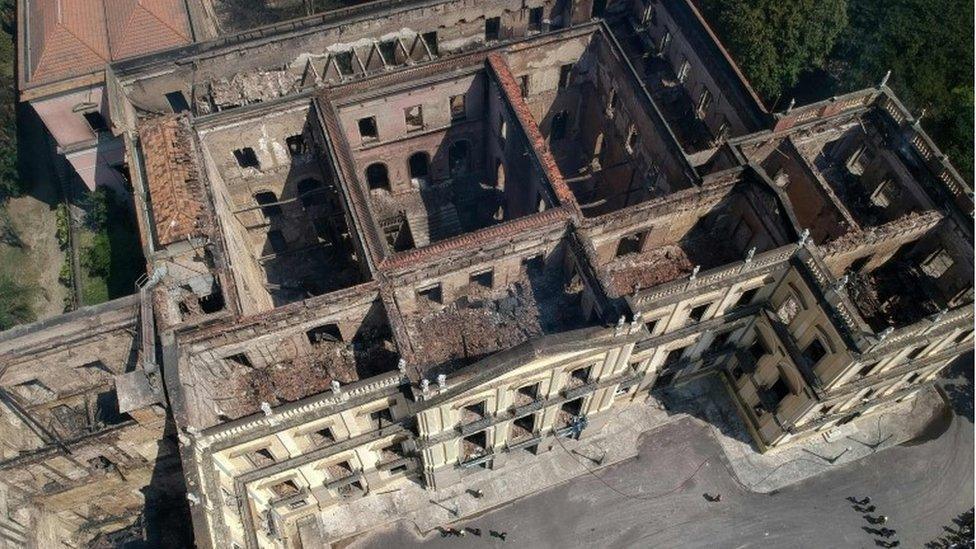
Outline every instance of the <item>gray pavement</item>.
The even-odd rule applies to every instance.
[[[973,506],[973,422],[965,414],[937,416],[919,440],[884,450],[793,485],[768,493],[757,493],[740,485],[723,461],[723,449],[713,436],[704,434],[701,424],[688,417],[658,429],[652,437],[644,437],[637,459],[603,469],[546,492],[531,496],[454,526],[480,528],[482,536],[441,537],[436,531],[422,538],[408,522],[353,542],[356,547],[483,547],[510,544],[519,547],[695,547],[724,548],[771,547],[878,547],[876,537],[864,529],[873,527],[845,498],[870,496],[878,514],[887,515],[901,547],[921,547],[942,534],[942,526]],[[489,529],[507,533],[505,542],[489,536]],[[722,493],[721,502],[708,502],[702,495]],[[971,385],[964,399],[972,399]]]

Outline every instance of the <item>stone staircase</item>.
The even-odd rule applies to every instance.
[[[456,207],[450,201],[435,205],[430,205],[427,210],[417,209],[406,213],[406,218],[416,247],[422,247],[435,242],[461,234],[462,230]]]

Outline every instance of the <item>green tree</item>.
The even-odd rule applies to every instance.
[[[0,331],[8,329],[16,325],[33,321],[35,317],[32,302],[37,291],[35,286],[20,281],[15,278],[10,273],[0,272]]]
[[[756,90],[770,103],[778,99],[781,93],[796,84],[802,72],[824,66],[840,34],[847,26],[847,0],[702,0],[701,4],[712,25],[722,35],[722,39]]]
[[[855,89],[876,84],[888,69],[892,74],[888,84],[905,104],[917,114],[925,109],[922,125],[967,179],[972,180],[973,158],[973,59],[974,3],[954,0],[850,0],[850,26],[841,39],[835,56],[847,65],[840,75],[846,88]]]
[[[90,275],[97,277],[107,277],[111,269],[112,259],[112,249],[110,240],[107,232],[101,232],[95,235],[92,245],[85,249],[85,254],[81,257],[83,266]]]
[[[85,224],[94,231],[99,231],[108,226],[110,215],[117,214],[117,205],[114,191],[106,187],[99,187],[87,194],[82,201],[82,207],[86,210],[85,220]]]
[[[7,197],[20,195],[25,190],[24,183],[20,178],[18,172],[17,137],[16,113],[15,106],[17,101],[16,97],[14,77],[14,67],[16,60],[14,41],[15,24],[14,19],[15,8],[13,0],[0,0],[0,51],[0,204]]]

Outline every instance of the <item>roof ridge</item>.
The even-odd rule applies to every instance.
[[[129,2],[121,2],[130,7],[129,12],[122,25],[121,30],[118,35],[119,37],[119,43],[114,46],[110,43],[110,57],[114,59],[116,51],[124,51],[124,47],[128,41],[130,33],[128,31],[131,27],[131,23],[135,16],[137,8]],[[107,34],[110,38],[113,33],[109,26]],[[107,2],[102,0],[103,7],[107,10]],[[139,0],[135,0],[136,6],[140,5]],[[107,12],[105,21],[108,22]]]
[[[97,45],[94,45],[73,30],[71,26],[74,23],[78,23],[77,17],[70,17],[65,13],[61,13],[61,0],[57,0],[57,4],[59,8],[58,26],[62,27],[81,43],[107,63],[111,58],[111,50],[109,41],[107,25],[105,24],[104,13],[104,0],[97,0],[102,6],[101,28],[98,34],[104,37],[105,54],[103,56],[96,48]],[[90,30],[99,31],[96,25]]]
[[[106,62],[104,63],[109,63],[111,58],[111,51],[106,52],[108,55],[108,59],[97,51],[87,42],[74,33],[68,26],[60,23],[57,26],[61,28],[80,43],[87,48],[93,53],[100,59]],[[108,39],[106,35],[106,47]]]
[[[179,36],[187,40],[190,40],[189,32],[185,33],[169,24],[166,20],[145,4],[144,4],[142,0],[134,0],[139,8],[141,8],[162,24],[174,32]],[[181,18],[185,15],[181,13]]]
[[[133,21],[144,16],[150,17],[149,22],[158,24],[158,32],[161,34],[168,34],[182,41],[188,40],[188,38],[168,24],[157,14],[145,6],[141,0],[122,0],[125,4],[131,7],[130,15],[118,32],[119,42],[113,50],[112,55],[113,59],[119,59],[132,56],[131,53],[127,54],[129,43],[136,37],[133,35],[134,29]]]

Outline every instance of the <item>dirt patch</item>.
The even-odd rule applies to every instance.
[[[55,191],[48,182],[39,182],[29,195],[9,200],[5,208],[10,230],[19,241],[19,247],[0,242],[0,270],[11,274],[15,280],[32,281],[37,287],[32,304],[36,318],[43,319],[59,315],[65,311],[65,301],[69,290],[58,282],[58,275],[66,256],[60,248],[56,235],[56,210],[49,204],[56,203]]]

